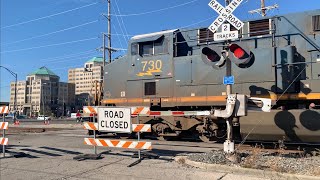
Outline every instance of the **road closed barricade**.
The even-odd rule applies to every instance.
[[[9,129],[8,128],[9,123],[7,122],[5,122],[5,117],[9,112],[9,107],[7,106],[0,106],[0,115],[2,115],[3,120],[4,121],[0,122],[0,130],[4,130],[3,131],[2,137],[0,137],[0,145],[2,145],[3,149],[2,148],[3,156],[4,158],[5,156],[5,146],[9,145],[8,144],[8,138],[5,137],[5,130]]]
[[[140,141],[140,132],[151,132],[151,125],[149,124],[133,124],[131,119],[133,116],[137,117],[137,122],[139,123],[139,114],[145,114],[150,113],[149,108],[143,107],[122,108],[114,107],[104,107],[97,109],[98,121],[97,123],[87,122],[83,124],[84,129],[91,130],[93,131],[93,138],[84,138],[84,144],[94,146],[94,154],[97,155],[97,151],[96,147],[98,146],[116,148],[130,149],[134,149],[138,150],[138,160],[127,167],[130,167],[142,161],[141,154],[141,150],[152,150],[152,143],[145,141]],[[137,132],[138,140],[122,140],[102,139],[96,138],[96,131],[102,132],[119,133],[128,133]]]

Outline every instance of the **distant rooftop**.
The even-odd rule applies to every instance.
[[[56,74],[47,68],[47,67],[44,66],[40,68],[33,72],[29,74],[29,76],[32,75],[45,75],[58,76]]]
[[[103,62],[103,58],[101,57],[93,57],[93,58],[86,62],[86,63],[97,62]]]

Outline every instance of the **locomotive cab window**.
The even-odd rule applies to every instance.
[[[156,82],[145,82],[144,91],[145,89],[144,94],[147,95],[156,95]]]
[[[154,41],[140,42],[139,45],[139,55],[142,56],[150,56],[162,54],[168,53],[168,44],[163,35],[162,37]]]
[[[132,43],[131,46],[131,55],[138,55],[138,43]]]

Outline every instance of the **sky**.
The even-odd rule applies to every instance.
[[[84,63],[93,57],[102,57],[102,52],[97,50],[102,46],[102,33],[107,31],[107,19],[101,14],[107,14],[107,0],[30,0],[26,1],[20,0],[0,0],[0,65],[8,68],[18,74],[18,80],[25,80],[27,74],[32,72],[41,67],[45,66],[60,76],[60,81],[67,82],[68,69],[78,67],[83,67]],[[172,29],[208,27],[214,20],[218,16],[216,12],[208,6],[209,0],[164,0],[158,1],[152,0],[111,0],[112,47],[120,50],[113,54],[113,58],[125,55],[129,39],[135,35],[155,32]],[[280,8],[269,11],[267,15],[271,16],[309,10],[320,9],[320,0],[308,0],[304,1],[296,0],[265,0],[266,6],[278,4]],[[235,10],[234,14],[243,21],[262,17],[258,14],[253,15],[247,12],[260,7],[260,0],[243,0],[242,4]],[[10,97],[10,82],[14,80],[13,76],[4,69],[0,67],[0,101],[9,101]],[[217,0],[224,6],[224,0]]]

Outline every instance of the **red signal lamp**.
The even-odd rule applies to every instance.
[[[216,62],[220,60],[220,57],[216,52],[209,48],[206,47],[202,49],[202,52],[205,56],[206,54],[207,59],[212,62]]]
[[[229,46],[230,51],[233,53],[236,58],[241,59],[246,58],[246,54],[247,54],[244,49],[242,49],[239,45],[235,44],[231,44],[233,45]]]

